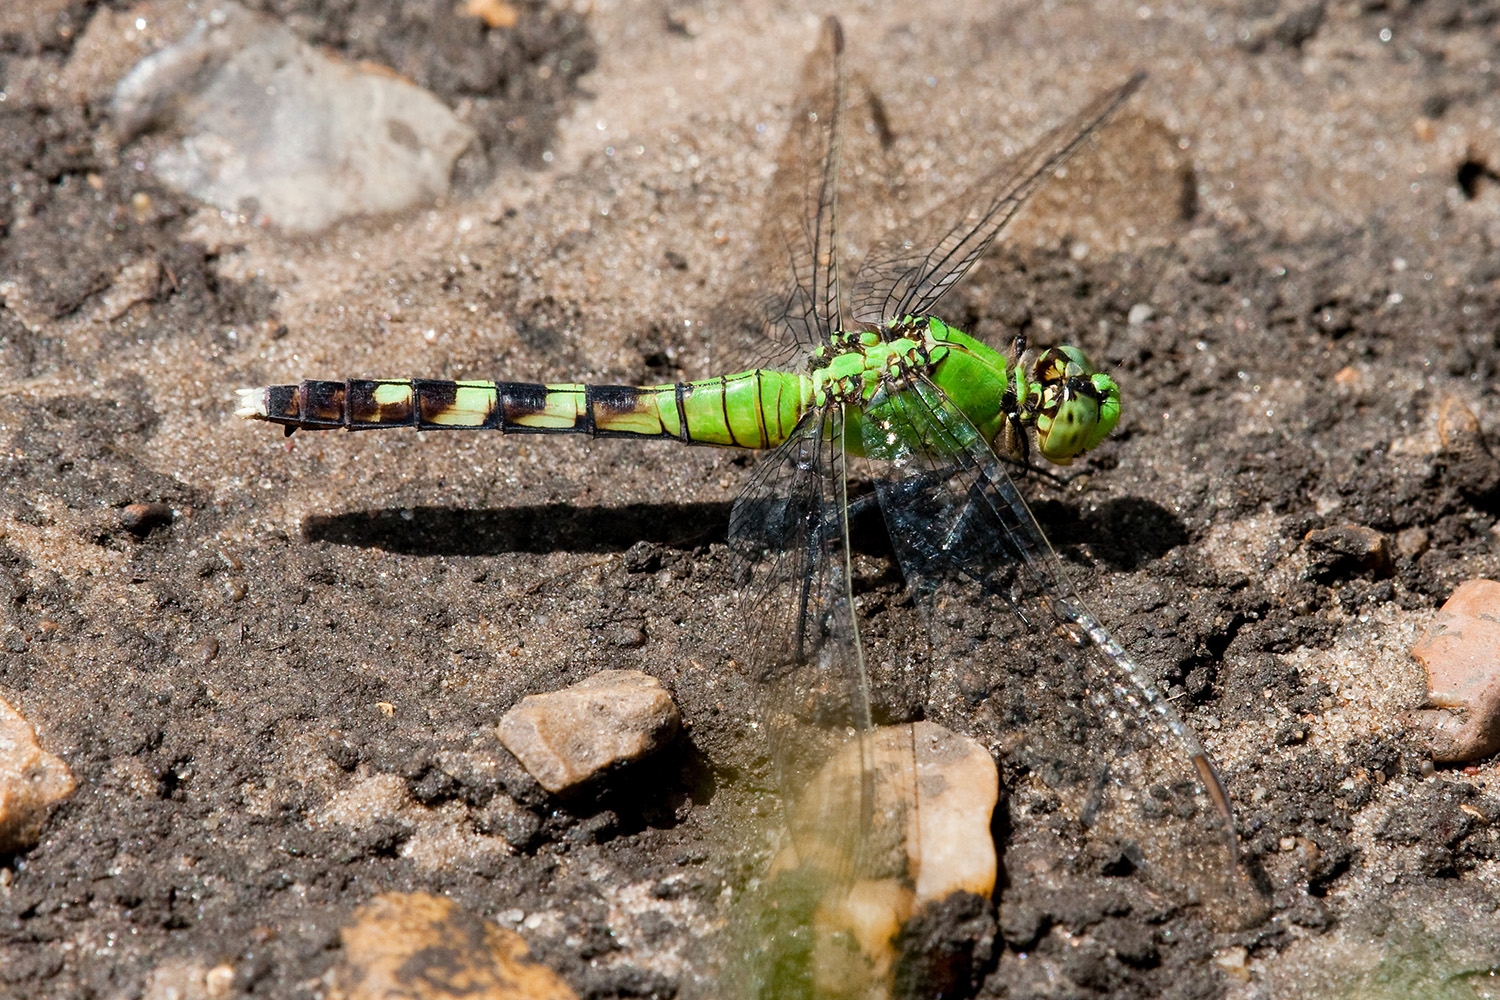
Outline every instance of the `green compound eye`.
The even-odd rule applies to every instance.
[[[1086,356],[1072,348],[1062,348],[1070,359],[1067,376],[1060,385],[1054,384],[1043,389],[1045,401],[1036,419],[1038,447],[1043,456],[1056,464],[1067,465],[1077,456],[1095,447],[1114,430],[1121,416],[1120,388],[1110,376],[1092,371]]]

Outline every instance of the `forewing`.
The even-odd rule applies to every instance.
[[[1228,920],[1250,920],[1263,907],[1258,893],[1239,864],[1227,795],[1200,742],[1156,691],[1150,678],[1109,635],[1079,599],[1063,567],[992,449],[935,385],[919,377],[899,391],[883,390],[866,413],[865,444],[870,456],[890,462],[889,476],[875,484],[907,585],[927,608],[935,665],[947,678],[933,678],[934,692],[959,687],[971,695],[981,682],[986,694],[976,737],[1005,753],[1008,773],[1017,777],[1009,791],[1014,839],[1007,849],[1007,867],[1062,883],[1071,874],[1098,877],[1138,869],[1150,891],[1180,903],[1203,902]],[[934,698],[936,721],[965,695]]]
[[[1145,76],[1139,72],[1120,87],[1099,97],[1019,155],[1001,164],[974,184],[872,249],[857,274],[851,300],[853,318],[858,322],[877,325],[894,318],[929,315],[937,302],[981,257],[1030,196],[1138,89]]]
[[[842,326],[837,255],[837,191],[841,124],[844,102],[843,33],[836,19],[826,18],[818,46],[804,64],[788,132],[780,147],[775,173],[754,243],[753,255],[736,298],[719,310],[712,337],[716,362],[735,367],[783,365]]]

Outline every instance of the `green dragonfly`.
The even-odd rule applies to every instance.
[[[868,773],[888,742],[877,725],[951,714],[951,704],[893,710],[871,679],[850,542],[850,519],[878,505],[914,604],[924,609],[933,670],[964,662],[984,679],[993,749],[1007,756],[1026,780],[1010,790],[1012,814],[1036,814],[1103,868],[1136,870],[1158,895],[1224,910],[1242,906],[1245,896],[1229,795],[1199,740],[1084,603],[1011,478],[1039,456],[1064,466],[1105,440],[1121,417],[1121,387],[1076,348],[1029,349],[1021,339],[999,351],[935,317],[939,301],[980,259],[1032,193],[1088,142],[1141,85],[1142,74],[1098,98],[1020,154],[869,251],[846,296],[838,246],[838,182],[846,90],[841,28],[830,18],[805,68],[746,284],[712,319],[718,343],[758,363],[708,379],[648,386],[386,379],[314,380],[241,391],[240,416],[307,430],[405,427],[650,438],[769,451],[734,504],[728,536],[746,588],[747,666],[762,688],[764,721],[788,814],[817,817],[789,825],[821,899],[879,876],[911,881],[914,875],[875,834],[893,825]],[[751,992],[769,996],[821,993],[868,995],[826,985],[842,973],[806,969],[813,947],[797,962],[771,955]],[[817,778],[852,745],[865,770],[841,784]],[[913,775],[912,737],[896,766],[886,770]]]

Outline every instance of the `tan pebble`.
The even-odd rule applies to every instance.
[[[603,671],[575,685],[547,694],[528,696],[503,716],[499,725],[500,740],[544,789],[555,794],[577,787],[610,766],[640,759],[669,743],[676,735],[680,722],[676,706],[657,680],[639,670]]]
[[[235,971],[232,965],[226,964],[220,964],[208,970],[204,976],[205,993],[210,998],[228,997],[232,991]]]
[[[342,929],[342,959],[333,970],[328,1000],[388,1000],[395,997],[418,1000],[576,1000],[576,995],[550,968],[530,960],[526,944],[519,935],[461,909],[447,898],[421,893],[383,893],[355,911],[353,922]],[[413,974],[413,970],[430,970],[441,974]]]
[[[1325,529],[1317,529],[1307,532],[1304,539],[1313,557],[1314,568],[1324,572],[1339,573],[1343,567],[1352,565],[1364,570],[1380,573],[1389,571],[1391,563],[1390,548],[1386,535],[1376,530],[1362,525],[1347,524]]]
[[[1417,558],[1428,550],[1430,543],[1429,533],[1421,527],[1412,527],[1401,530],[1396,536],[1395,545],[1397,554],[1404,558]]]
[[[1473,497],[1488,497],[1500,488],[1500,464],[1488,449],[1477,417],[1462,399],[1456,396],[1447,396],[1439,406],[1438,429],[1447,475],[1466,495]]]
[[[1434,761],[1448,762],[1476,760],[1500,750],[1500,582],[1478,579],[1463,582],[1441,609],[1424,636],[1412,649],[1412,655],[1424,665],[1428,676],[1428,694],[1425,708],[1404,714],[1406,723],[1428,741]]]
[[[155,528],[171,523],[173,516],[172,507],[163,503],[130,503],[120,510],[118,517],[121,526],[133,534],[143,536]]]
[[[459,9],[466,15],[482,19],[489,28],[512,28],[518,23],[519,16],[516,8],[502,0],[467,0]]]
[[[1214,957],[1214,963],[1227,973],[1247,983],[1251,977],[1248,965],[1248,950],[1238,945],[1218,951]]]
[[[34,730],[29,723],[4,700],[0,698],[0,854],[7,854],[35,845],[53,807],[73,793],[76,784],[67,766],[60,758],[43,750],[37,742]]]

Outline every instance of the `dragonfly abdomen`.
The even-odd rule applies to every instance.
[[[420,430],[487,429],[510,433],[576,433],[594,436],[663,437],[691,444],[768,448],[784,442],[813,399],[809,380],[796,374],[760,369],[697,381],[644,386],[530,383],[412,379],[305,380],[299,383],[240,390],[239,416],[282,424],[288,431],[341,429],[356,430],[408,427]]]

